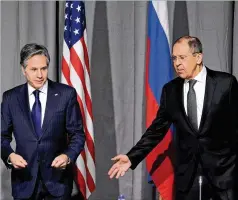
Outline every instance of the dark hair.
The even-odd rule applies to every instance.
[[[31,44],[27,44],[21,49],[20,56],[20,63],[25,69],[27,65],[27,60],[35,55],[45,55],[46,57],[47,62],[47,66],[48,66],[50,62],[50,58],[47,48],[45,46],[34,43],[29,43]]]
[[[177,43],[179,43],[185,40],[187,41],[190,48],[191,49],[193,50],[193,53],[203,53],[202,47],[202,43],[201,42],[197,37],[189,36],[183,36],[181,37],[174,42],[174,46]]]

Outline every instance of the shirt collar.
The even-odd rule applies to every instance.
[[[201,72],[200,71],[198,75],[197,73],[197,76],[193,79],[195,80],[199,81],[197,82],[205,83],[206,79],[207,71],[206,67],[203,65]],[[185,79],[185,83],[188,83],[189,79]]]
[[[48,86],[48,79],[43,86],[39,89],[38,90],[43,93],[46,94],[47,94]],[[29,96],[33,94],[33,92],[37,89],[33,88],[28,82],[28,94]]]

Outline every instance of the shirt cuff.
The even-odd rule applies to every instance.
[[[9,165],[13,165],[12,164],[10,161],[10,156],[8,156],[7,162]]]

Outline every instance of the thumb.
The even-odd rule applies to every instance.
[[[122,155],[118,155],[114,157],[110,160],[116,161],[121,159],[122,157]]]
[[[57,161],[56,158],[55,158],[52,163],[51,166],[54,166],[55,165]]]

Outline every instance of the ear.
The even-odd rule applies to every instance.
[[[203,54],[202,53],[198,53],[196,54],[197,64],[200,65],[201,65],[203,61]]]
[[[25,76],[25,68],[23,66],[21,67],[23,75]]]

